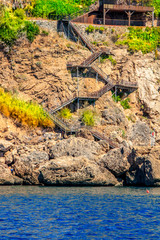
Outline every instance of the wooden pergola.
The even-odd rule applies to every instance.
[[[152,26],[154,26],[154,8],[152,7],[142,6],[142,2],[141,5],[136,5],[136,3],[135,2],[130,3],[130,0],[128,4],[118,4],[118,1],[114,0],[103,0],[103,23],[105,26],[106,19],[106,15],[109,11],[112,12],[125,12],[127,14],[128,18],[128,26],[132,25],[131,24],[131,16],[135,13],[147,13],[147,12],[152,14]]]

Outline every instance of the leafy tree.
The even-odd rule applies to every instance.
[[[160,0],[153,0],[152,3],[153,7],[154,5],[155,10],[155,14],[156,16],[160,16]]]
[[[1,10],[0,19],[0,40],[6,44],[10,46],[12,46],[15,41],[23,32],[26,33],[28,39],[32,42],[37,34],[39,34],[39,28],[36,24],[25,20],[25,17],[24,12],[22,9],[18,9],[14,12],[7,10],[2,6],[0,6]]]

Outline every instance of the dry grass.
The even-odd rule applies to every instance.
[[[12,96],[10,93],[6,92],[1,88],[0,89],[0,112],[4,114],[7,117],[11,117],[22,123],[24,125],[26,125],[34,127],[45,127],[43,128],[50,127],[54,127],[54,124],[48,115],[41,106],[40,106],[36,103],[30,102],[26,102],[17,98],[17,97]]]

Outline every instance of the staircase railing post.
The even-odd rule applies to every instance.
[[[96,73],[96,84],[98,80],[98,73]]]
[[[78,66],[77,68],[77,94],[78,98],[77,103],[77,109],[79,109],[79,75]]]
[[[115,85],[115,100],[117,103],[117,87]]]
[[[68,40],[69,38],[69,31],[70,25],[70,21],[68,21]]]

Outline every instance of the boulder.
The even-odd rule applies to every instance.
[[[49,155],[50,159],[62,157],[60,156],[71,156],[73,157],[84,156],[89,159],[94,159],[94,158],[102,153],[102,148],[97,142],[93,141],[78,137],[79,138],[71,137],[73,138],[65,139],[63,140],[58,142],[53,146],[50,148]]]
[[[99,162],[100,165],[103,166],[111,171],[117,177],[122,175],[129,170],[130,166],[131,166],[129,162],[129,158],[131,157],[131,153],[129,149],[122,147],[120,148],[116,148],[109,151],[105,154],[102,157]]]
[[[15,162],[12,167],[13,167],[14,170],[16,175],[21,178],[23,178],[25,184],[39,184],[38,178],[39,174],[39,170],[38,170],[41,165],[45,163],[49,160],[48,154],[46,152],[38,151],[32,151],[34,152],[30,152],[23,154],[19,155],[21,156],[16,156],[15,161]]]
[[[126,183],[127,185],[131,185],[154,186],[160,186],[160,147],[156,147],[151,149],[149,148],[142,149],[144,148],[142,148],[137,150],[136,153],[134,160],[129,171],[126,175]]]
[[[2,163],[0,163],[0,185],[19,185],[23,184],[23,179],[20,178],[16,176],[12,175],[11,170],[6,164]]]
[[[84,128],[85,129],[80,129],[78,133],[77,132],[77,137],[81,137],[89,140],[94,140],[94,138],[91,132],[88,130]]]
[[[10,150],[13,146],[13,144],[9,141],[8,141],[1,139],[0,142],[0,152],[6,152]]]
[[[100,167],[95,161],[91,161],[85,158],[85,157],[80,156],[78,157],[64,157],[58,158],[51,160],[45,164],[39,169],[40,173],[39,178],[40,183],[44,184],[45,185],[100,185],[111,186],[116,185],[119,183],[118,182],[114,175],[111,173],[106,169]]]
[[[115,107],[116,108],[111,108],[107,109],[102,112],[102,116],[106,121],[107,124],[116,125],[118,125],[122,123],[125,124],[125,117],[121,110],[119,108]]]
[[[150,143],[150,130],[147,124],[143,122],[139,121],[138,121],[134,124],[133,124],[129,131],[128,135],[128,139],[134,144],[132,145],[141,146],[148,146]]]

